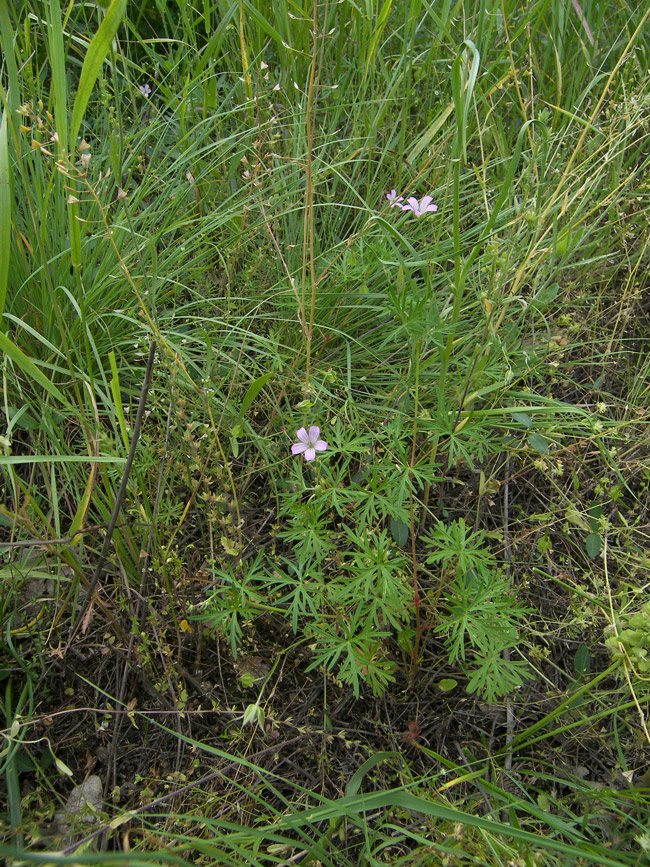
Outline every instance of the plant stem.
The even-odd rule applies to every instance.
[[[305,391],[308,391],[311,371],[311,347],[313,332],[317,283],[315,271],[314,252],[314,228],[312,147],[313,149],[313,118],[315,83],[317,60],[317,0],[314,0],[312,22],[312,57],[307,95],[306,118],[306,136],[307,152],[305,206],[303,226],[302,296],[302,320],[306,321],[305,310],[307,255],[309,259],[311,291],[309,317],[305,336],[306,349]]]
[[[409,487],[410,511],[411,558],[413,578],[413,601],[415,613],[415,634],[412,651],[410,682],[412,686],[416,675],[419,657],[421,628],[420,621],[420,605],[416,543],[415,520],[415,510],[413,490],[413,477],[412,470],[415,460],[417,439],[418,417],[419,389],[420,361],[421,341],[417,341],[415,348],[415,378],[414,401],[414,414],[411,453],[409,463],[409,475],[411,483]]]
[[[88,589],[85,602],[72,629],[66,647],[66,651],[76,635],[91,604],[94,590],[102,574],[104,564],[112,538],[126,490],[136,450],[145,409],[147,395],[153,371],[153,367],[156,351],[156,343],[152,341],[150,347],[149,354],[133,428],[131,443],[112,511],[101,551],[91,580]]]

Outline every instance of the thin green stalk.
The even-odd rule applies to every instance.
[[[0,238],[5,239],[0,246],[0,323],[1,325],[4,311],[8,281],[11,250],[11,215],[12,207],[11,182],[7,126],[7,111],[3,109],[0,120]]]
[[[415,463],[417,440],[420,378],[420,363],[421,341],[417,341],[414,350],[415,377],[414,398],[414,412],[411,451],[409,466],[409,473],[411,484],[409,488],[410,511],[411,558],[413,581],[413,601],[415,613],[415,635],[413,643],[411,663],[410,682],[413,686],[419,662],[421,629],[419,585],[418,574],[418,560],[416,546],[416,535],[415,506],[413,488],[413,478],[412,469]]]
[[[302,318],[305,322],[306,281],[307,257],[309,257],[311,292],[309,316],[305,338],[306,348],[305,391],[309,390],[311,366],[311,347],[313,334],[317,285],[314,245],[315,229],[314,225],[313,156],[313,119],[318,45],[317,34],[318,19],[317,14],[318,0],[314,0],[312,18],[312,52],[310,73],[307,94],[306,119],[305,118],[307,155],[306,174],[306,183],[303,226],[302,294]]]
[[[459,151],[460,142],[456,141],[453,171],[454,171],[452,201],[453,212],[452,217],[454,268],[453,304],[451,318],[451,326],[447,339],[442,359],[440,378],[440,389],[444,392],[456,331],[456,326],[459,320],[464,288],[464,276],[461,250],[460,231],[460,185],[461,159]]]
[[[451,82],[456,118],[456,132],[453,145],[454,177],[452,198],[453,216],[453,238],[454,272],[453,303],[450,329],[441,361],[440,389],[444,389],[461,309],[468,264],[463,267],[460,233],[460,181],[461,163],[467,163],[467,141],[470,106],[472,102],[480,65],[480,55],[476,46],[471,40],[465,40],[452,65]],[[466,75],[463,64],[466,49],[470,51],[472,59],[469,71]],[[478,245],[474,248],[478,253]]]

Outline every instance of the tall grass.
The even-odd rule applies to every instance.
[[[53,768],[69,765],[76,782],[84,770],[72,751],[49,743],[50,768],[30,744],[31,733],[54,709],[53,666],[69,674],[72,654],[87,654],[96,666],[79,688],[112,709],[113,761],[126,718],[153,738],[160,725],[128,704],[129,688],[173,714],[177,755],[188,747],[243,776],[216,805],[204,784],[179,786],[173,806],[152,797],[102,820],[101,833],[132,823],[130,852],[70,855],[81,862],[250,863],[643,863],[645,788],[591,787],[567,770],[541,766],[568,731],[598,732],[626,774],[647,695],[643,670],[648,631],[627,635],[640,608],[647,557],[647,345],[642,329],[647,249],[647,9],[626,3],[492,2],[217,0],[194,4],[115,0],[106,5],[0,0],[2,118],[0,122],[0,348],[3,352],[1,532],[4,713],[7,857],[38,861],[36,819],[24,800],[21,775],[34,773],[39,792],[57,788]],[[192,735],[188,705],[189,654],[200,659],[204,642],[239,666],[264,623],[280,631],[274,650],[285,663],[300,646],[302,673],[378,706],[403,690],[433,707],[458,686],[471,699],[506,703],[508,718],[504,743],[459,744],[461,763],[413,736],[405,740],[430,771],[410,773],[403,746],[379,748],[333,791],[311,789],[246,759],[249,721],[263,738],[279,732],[276,662],[234,714],[245,725],[225,752]],[[291,458],[293,431],[318,423],[329,450],[312,464]],[[560,697],[551,688],[561,656],[545,632],[585,646],[563,673],[569,693]],[[532,687],[554,706],[515,730],[516,697]],[[402,197],[433,195],[439,211],[418,218],[385,199],[392,188]],[[544,627],[541,602],[554,589],[568,594],[570,610]],[[622,830],[604,840],[602,817],[616,816]],[[331,732],[322,724],[323,762]],[[115,653],[111,675],[101,660]],[[157,352],[151,384],[146,365]]]

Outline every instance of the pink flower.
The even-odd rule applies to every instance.
[[[428,212],[436,212],[438,209],[438,205],[433,202],[433,196],[425,195],[420,203],[416,197],[411,197],[408,199],[406,204],[400,204],[401,209],[406,211],[411,210],[417,218]]]
[[[398,205],[402,206],[399,204],[403,201],[403,197],[398,195],[394,188],[390,193],[386,194],[386,198],[389,200],[390,207],[394,207]]]
[[[317,426],[311,426],[308,431],[303,427],[298,430],[296,435],[299,442],[292,445],[291,450],[294,455],[304,453],[305,460],[310,461],[314,460],[316,456],[316,451],[324,451],[327,447],[327,443],[323,440],[319,439],[321,429]]]

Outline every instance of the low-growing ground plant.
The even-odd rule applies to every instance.
[[[9,863],[314,864],[641,865],[649,851],[647,760],[649,448],[648,427],[648,18],[645,4],[472,2],[260,0],[53,2],[0,0],[0,297],[2,372],[0,439],[0,706],[4,719],[0,749],[0,851]],[[83,797],[87,781],[102,792],[98,803]]]

